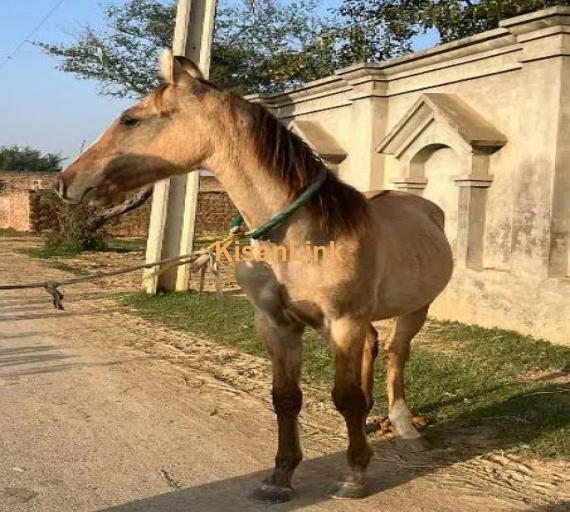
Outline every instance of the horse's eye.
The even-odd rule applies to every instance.
[[[126,117],[121,119],[121,124],[128,127],[132,127],[137,125],[138,123],[139,125],[140,120],[132,117]]]

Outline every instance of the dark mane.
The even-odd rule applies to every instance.
[[[253,118],[253,125],[250,130],[257,156],[265,169],[280,179],[288,187],[290,199],[294,199],[314,180],[325,165],[309,146],[298,136],[289,130],[264,107],[258,104],[248,103],[249,111]],[[369,223],[370,214],[367,200],[360,192],[337,178],[335,174],[329,171],[327,178],[317,194],[307,204],[308,209],[328,235],[358,235],[364,232]]]

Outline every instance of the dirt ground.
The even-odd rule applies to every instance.
[[[47,295],[40,290],[0,293],[0,510],[8,512],[154,511],[158,512],[260,510],[284,511],[304,510],[408,512],[423,511],[570,511],[570,466],[564,463],[526,460],[486,449],[469,431],[457,436],[453,447],[414,455],[401,451],[395,440],[372,436],[375,455],[370,469],[372,495],[358,503],[325,499],[321,491],[342,471],[345,444],[341,419],[323,397],[323,389],[306,389],[307,405],[302,417],[305,459],[295,476],[296,498],[288,504],[268,506],[251,502],[247,497],[272,466],[276,438],[275,423],[269,400],[270,371],[266,362],[192,335],[161,328],[128,313],[113,300],[115,292],[138,287],[138,276],[82,285],[66,288],[66,312],[53,311]],[[13,250],[34,243],[25,238],[0,239],[0,283],[18,282],[70,276]],[[131,263],[138,255],[83,255],[78,262],[102,269]]]

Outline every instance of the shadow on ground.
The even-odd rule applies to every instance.
[[[372,443],[376,456],[369,467],[371,497],[386,490],[398,487],[416,479],[457,463],[467,461],[496,449],[508,450],[521,444],[531,442],[535,436],[542,435],[545,431],[535,430],[523,430],[515,439],[505,440],[502,436],[494,439],[488,428],[465,429],[465,424],[473,421],[473,417],[484,418],[508,414],[510,410],[520,410],[522,401],[528,408],[537,408],[539,413],[553,406],[552,401],[560,399],[556,393],[530,396],[523,394],[513,396],[504,402],[488,407],[476,409],[453,420],[433,427],[427,438],[437,441],[438,447],[428,452],[403,457],[404,464],[395,463],[396,458],[382,458],[383,454],[394,454],[398,441],[377,440]],[[104,512],[185,512],[189,510],[215,512],[234,510],[267,510],[267,506],[249,501],[248,496],[267,474],[268,470],[188,488],[104,509]],[[337,478],[345,463],[345,452],[338,452],[303,462],[295,475],[295,497],[291,502],[272,506],[270,510],[281,511],[300,510],[308,506],[320,503],[328,499],[323,493],[328,483]],[[570,502],[565,502],[532,509],[538,512],[566,512],[570,510]],[[558,415],[559,422],[549,424],[548,428],[553,431],[570,426],[570,415]],[[443,437],[445,446],[440,446]],[[480,435],[483,430],[486,436]]]
[[[537,508],[533,509],[533,512],[569,512],[570,510],[570,501],[565,501],[554,505]]]
[[[53,373],[68,370],[79,367],[83,368],[125,365],[136,362],[158,359],[158,357],[148,355],[122,360],[112,361],[100,363],[87,363],[79,361],[73,362],[67,362],[75,357],[74,355],[66,354],[59,351],[62,347],[57,347],[46,345],[33,345],[31,346],[10,347],[0,348],[0,379],[10,379],[35,375]]]

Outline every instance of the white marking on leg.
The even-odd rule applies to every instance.
[[[395,429],[397,434],[404,439],[412,439],[421,437],[421,434],[417,431],[412,422],[412,416],[404,400],[399,398],[394,401],[394,403],[390,409],[389,416],[391,422]]]

